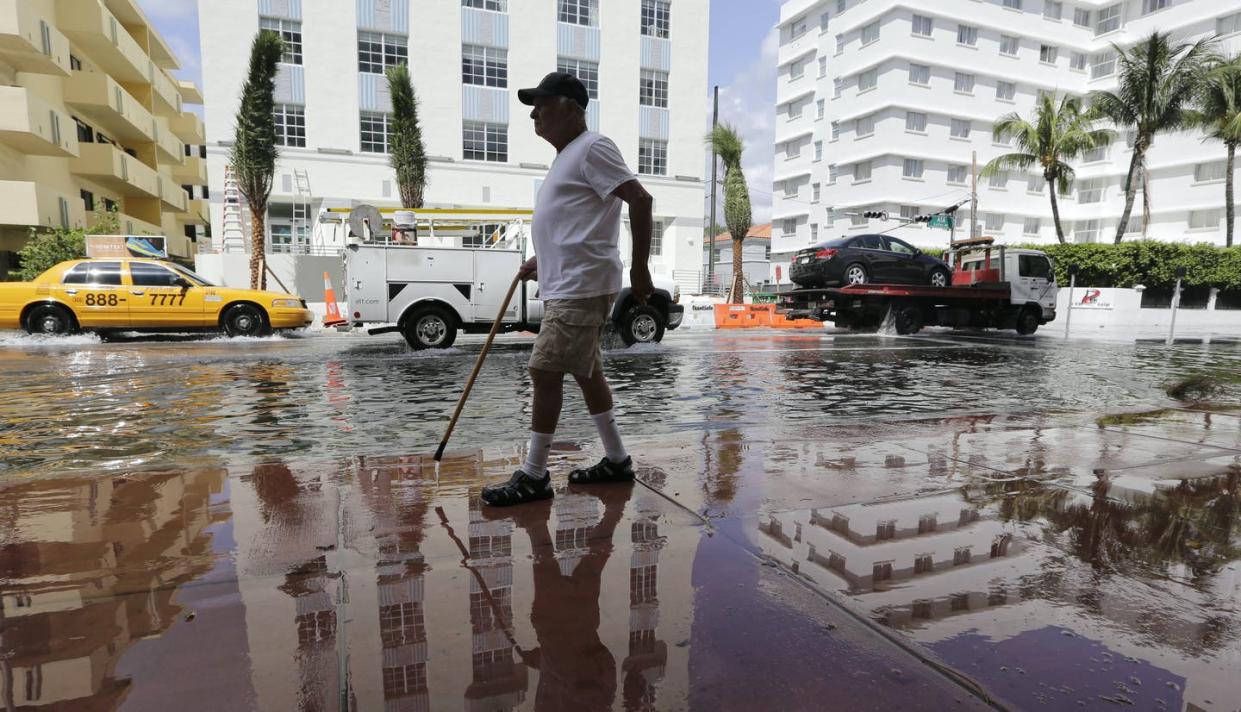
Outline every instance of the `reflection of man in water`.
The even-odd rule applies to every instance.
[[[529,535],[533,555],[534,593],[531,621],[538,637],[539,648],[523,653],[524,663],[540,671],[535,707],[541,712],[611,710],[616,692],[616,660],[599,637],[601,576],[613,549],[612,537],[632,491],[632,485],[611,489],[603,499],[604,511],[599,523],[584,530],[588,550],[570,574],[562,573],[548,528],[551,504],[517,509],[512,519]]]

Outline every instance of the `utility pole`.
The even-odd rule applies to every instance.
[[[712,141],[712,158],[710,204],[710,223],[706,239],[709,258],[708,265],[707,284],[710,288],[714,287],[715,252],[714,243],[716,230],[717,180],[717,155]],[[718,123],[718,84],[714,88],[714,99],[712,129],[713,133]]]
[[[971,184],[970,233],[970,239],[974,240],[978,238],[977,229],[977,160],[976,151],[972,151]]]

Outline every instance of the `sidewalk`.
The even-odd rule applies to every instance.
[[[642,461],[637,485],[563,488],[553,502],[497,511],[479,508],[476,492],[484,482],[505,477],[517,463],[464,443],[438,468],[423,454],[323,463],[199,464],[155,474],[28,481],[0,488],[6,525],[2,651],[16,706],[59,702],[65,709],[190,710],[689,709],[697,710],[956,709],[1067,707],[1235,708],[1241,590],[1241,416],[1179,409],[1098,420],[1069,416],[1053,421],[1007,416],[772,430],[721,429],[630,443]],[[559,442],[553,472],[599,455]]]

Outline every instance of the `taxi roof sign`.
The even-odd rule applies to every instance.
[[[138,235],[86,235],[85,240],[86,256],[90,258],[101,259],[144,258],[168,259],[166,236]]]

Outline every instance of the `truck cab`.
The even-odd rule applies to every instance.
[[[1010,305],[1017,308],[1026,307],[1038,313],[1038,324],[1045,324],[1055,319],[1058,290],[1052,258],[1043,252],[1035,250],[1011,248],[986,243],[976,246],[964,246],[948,252],[949,263],[954,265],[952,286],[965,286],[1008,285]]]

